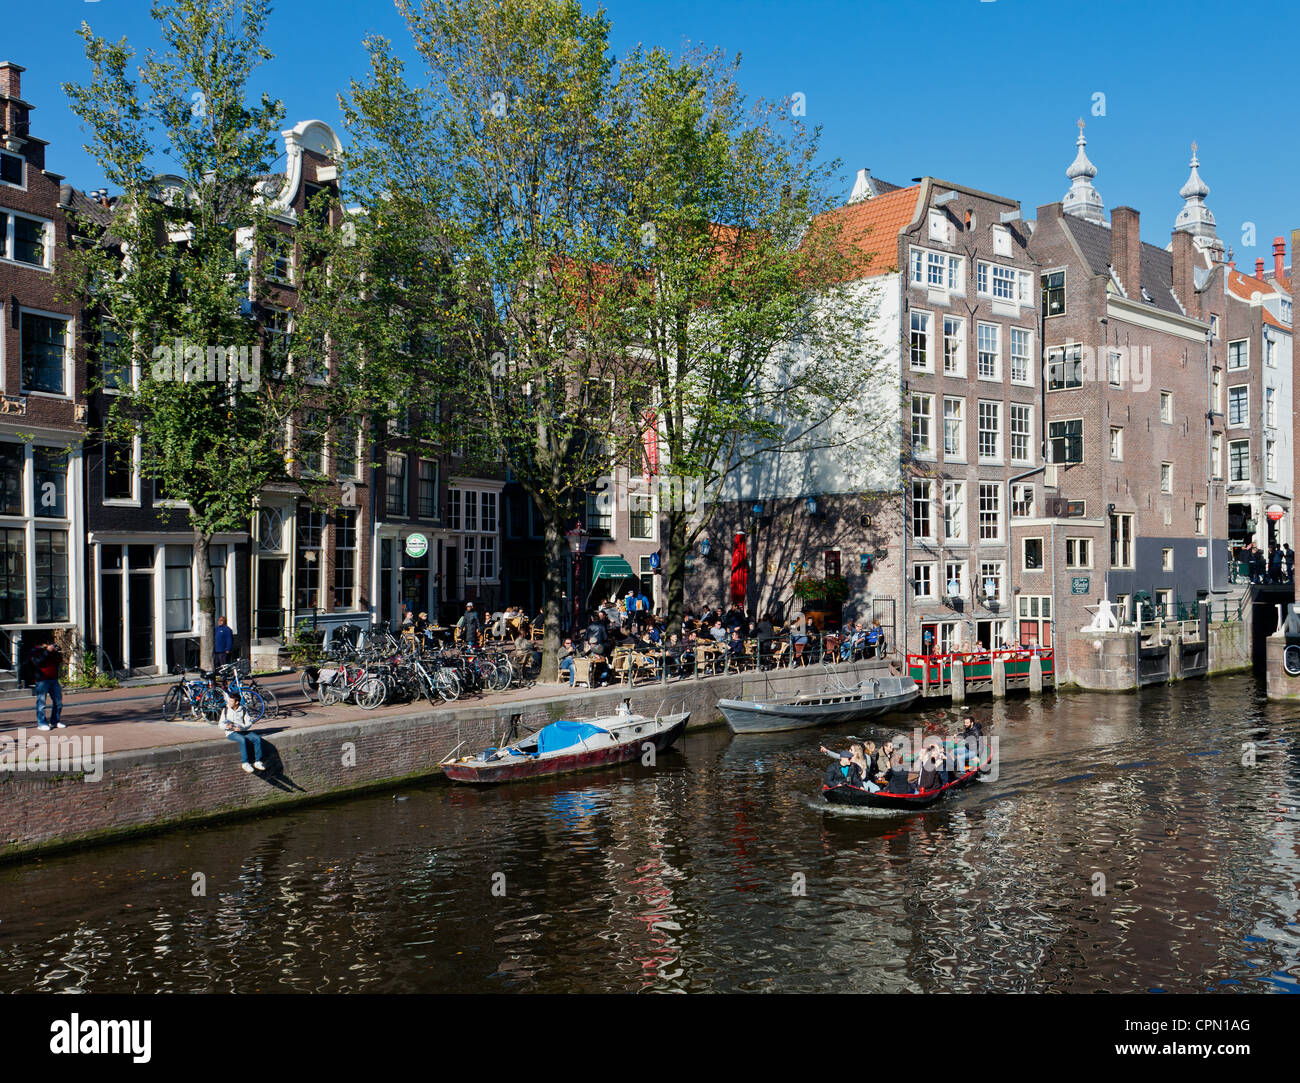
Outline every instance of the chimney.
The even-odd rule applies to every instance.
[[[24,67],[9,61],[0,61],[0,94],[15,98],[21,98],[21,72],[26,71]]]
[[[1200,299],[1195,288],[1194,268],[1195,264],[1195,243],[1191,234],[1184,230],[1174,230],[1172,234],[1172,282],[1175,295],[1190,317],[1200,318]]]
[[[1261,280],[1264,278],[1264,259],[1261,257],[1257,257],[1255,265],[1255,277]]]
[[[849,198],[849,204],[861,202],[873,198],[876,193],[869,168],[863,168],[858,171],[856,180]]]
[[[1281,279],[1284,275],[1285,254],[1286,246],[1285,241],[1283,237],[1279,236],[1274,238],[1273,244],[1274,266],[1274,278]]]
[[[1115,207],[1111,215],[1111,264],[1121,283],[1127,297],[1135,301],[1142,300],[1140,266],[1141,252],[1139,211],[1129,207]]]

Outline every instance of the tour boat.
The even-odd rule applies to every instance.
[[[909,706],[921,694],[918,685],[909,677],[889,675],[861,681],[857,686],[836,688],[761,701],[719,700],[718,707],[734,733],[765,733],[852,722]]]
[[[834,786],[823,785],[822,796],[829,803],[907,812],[932,806],[948,792],[965,786],[973,782],[988,764],[990,757],[986,754],[982,761],[972,765],[963,773],[950,777],[949,782],[934,789],[906,794],[887,793],[884,789],[874,792],[844,783]]]
[[[686,709],[650,717],[632,713],[626,703],[614,715],[597,717],[589,720],[560,720],[546,726],[522,740],[442,764],[445,773],[452,781],[480,784],[523,780],[614,765],[643,757],[650,746],[657,752],[667,749],[682,735],[691,714]]]

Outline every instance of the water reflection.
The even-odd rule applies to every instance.
[[[281,816],[168,836],[0,871],[0,989],[111,991],[571,991],[826,990],[883,991],[1300,990],[1300,812],[1300,759],[1293,709],[1264,703],[1252,678],[1235,677],[1124,696],[1066,695],[970,708],[1000,742],[1000,777],[964,791],[927,813],[905,817],[824,806],[816,792],[825,761],[816,746],[849,736],[834,731],[731,739],[723,730],[693,734],[652,769],[638,766],[487,792],[433,785]],[[958,727],[963,710],[931,709],[893,725]]]

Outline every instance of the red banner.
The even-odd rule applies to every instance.
[[[731,564],[731,599],[733,603],[744,607],[746,600],[748,576],[747,551],[746,535],[742,532],[734,534]]]

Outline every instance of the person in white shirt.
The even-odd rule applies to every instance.
[[[251,730],[252,725],[236,693],[226,691],[225,696],[226,705],[220,720],[227,739],[235,742],[239,745],[241,754],[241,768],[246,772],[251,773],[255,770],[266,770],[262,761],[262,744],[260,736]],[[250,763],[250,744],[252,748],[252,759]]]

